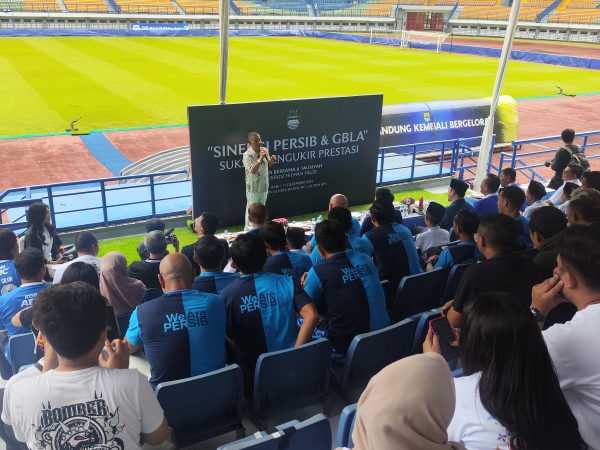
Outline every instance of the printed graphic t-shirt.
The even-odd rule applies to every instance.
[[[118,370],[99,367],[70,372],[58,372],[54,370],[34,377],[17,377],[8,381],[5,391],[2,419],[5,424],[12,426],[16,438],[22,442],[26,442],[29,448],[40,448],[50,450],[73,450],[83,448],[103,448],[117,450],[139,449],[140,434],[156,431],[164,419],[164,414],[147,379],[135,369]]]
[[[276,254],[268,260],[264,267],[265,271],[276,274],[290,276],[294,277],[298,281],[300,281],[304,273],[309,271],[312,266],[311,257],[306,254],[297,252],[285,251]]]
[[[21,285],[21,281],[18,275],[14,266],[14,260],[4,260],[0,262],[0,296],[5,294],[15,289]]]

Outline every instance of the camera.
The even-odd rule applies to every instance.
[[[74,260],[77,256],[77,252],[75,247],[76,246],[72,244],[62,247],[61,248],[61,252],[63,259],[67,261],[67,262],[70,261]]]
[[[167,245],[171,244],[172,245],[174,240],[176,237],[177,236],[173,234],[174,228],[171,228],[166,231],[165,232],[165,237]]]

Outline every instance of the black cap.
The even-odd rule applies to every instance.
[[[427,216],[431,218],[435,223],[439,223],[443,218],[445,213],[445,207],[438,203],[432,202],[430,202],[426,212]]]
[[[450,183],[450,187],[461,197],[464,197],[467,190],[469,186],[468,184],[458,179],[452,179]]]

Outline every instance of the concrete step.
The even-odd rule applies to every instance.
[[[176,171],[181,170],[186,170],[189,163],[189,146],[182,146],[160,152],[142,159],[126,167],[120,171],[120,176],[134,175]],[[172,175],[156,177],[154,181],[181,180],[187,178],[185,174]],[[135,179],[120,181],[121,184],[147,182],[150,178]]]

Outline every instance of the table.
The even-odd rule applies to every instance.
[[[555,190],[547,187],[545,187],[546,191],[546,196],[543,197],[542,200],[546,200],[550,198],[555,192]],[[465,196],[465,200],[472,205],[478,200],[481,200],[478,198],[473,198],[469,195],[473,192],[469,191],[470,193]],[[522,190],[526,192],[529,185],[528,182],[527,184],[523,184],[519,185],[519,186]],[[523,211],[527,207],[531,205],[531,203],[527,201],[526,200],[520,210]]]

